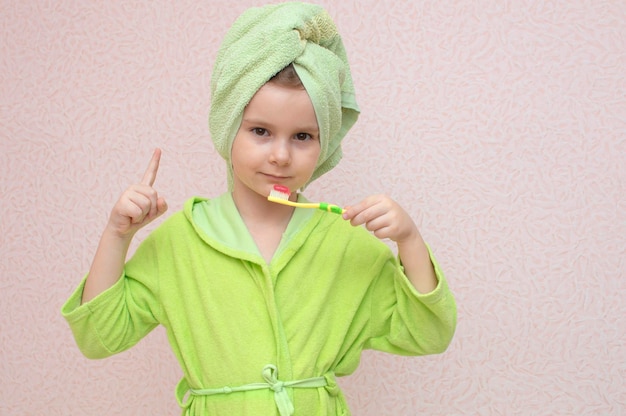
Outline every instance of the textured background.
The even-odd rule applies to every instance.
[[[459,305],[459,328],[450,349],[442,356],[403,358],[367,352],[357,373],[341,381],[355,415],[626,415],[626,113],[626,4],[621,0],[563,0],[547,1],[483,0],[433,1],[323,0],[345,38],[363,116],[345,142],[345,161],[309,189],[309,196],[349,204],[375,192],[389,192],[411,211],[446,271]],[[214,196],[224,191],[224,165],[212,148],[207,127],[211,67],[222,36],[239,12],[259,1],[70,1],[0,0],[0,415],[177,415],[173,389],[180,375],[162,330],[156,330],[132,350],[104,361],[89,361],[81,356],[58,310],[87,269],[112,204],[125,187],[140,178],[155,145],[165,149],[157,185],[175,211],[191,195]]]

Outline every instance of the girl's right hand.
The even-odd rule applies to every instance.
[[[163,197],[159,197],[157,192],[153,187],[158,169],[161,155],[161,150],[157,148],[154,152],[148,167],[144,174],[140,183],[132,185],[123,193],[114,206],[110,215],[107,227],[112,232],[121,238],[132,238],[137,231],[164,213],[167,209],[167,203]]]

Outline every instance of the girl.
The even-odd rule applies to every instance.
[[[336,165],[341,155],[339,143],[358,116],[346,55],[333,23],[321,7],[294,2],[252,9],[240,16],[226,36],[217,59],[212,85],[211,134],[219,153],[227,160],[229,191],[214,199],[192,198],[144,240],[130,260],[125,263],[129,245],[136,231],[167,211],[167,204],[154,188],[162,151],[156,150],[140,183],[128,188],[114,206],[87,276],[62,309],[84,354],[91,358],[105,357],[130,348],[157,325],[163,325],[185,376],[175,390],[184,415],[349,415],[349,410],[334,378],[355,372],[363,349],[369,348],[404,355],[438,354],[447,348],[456,325],[456,306],[444,278],[412,219],[395,201],[384,195],[371,196],[337,214],[277,204],[266,199],[276,184],[299,190]],[[378,238],[389,238],[397,243],[398,259]],[[288,200],[306,202],[303,194],[292,191]]]

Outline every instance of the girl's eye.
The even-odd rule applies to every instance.
[[[304,141],[312,139],[312,137],[310,134],[306,133],[297,133],[295,136],[296,140],[300,141]]]
[[[266,135],[267,134],[267,130],[263,128],[253,128],[252,131],[255,135],[262,136]]]

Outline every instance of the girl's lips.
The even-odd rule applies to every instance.
[[[278,181],[283,181],[289,179],[289,177],[285,176],[280,176],[264,173],[263,175],[269,179],[271,180]]]

